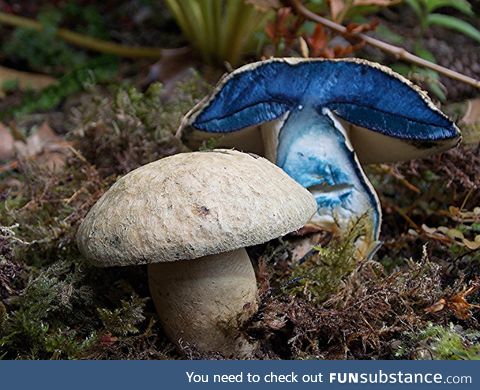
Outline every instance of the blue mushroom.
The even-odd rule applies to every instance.
[[[365,216],[371,228],[363,239],[367,246],[366,253],[370,252],[378,240],[381,222],[381,210],[377,196],[359,163],[398,161],[421,157],[455,146],[461,139],[459,130],[432,102],[425,93],[406,79],[381,65],[358,59],[327,60],[286,58],[263,61],[243,66],[222,79],[213,93],[190,111],[183,120],[181,129],[188,125],[202,132],[222,134],[247,131],[250,137],[248,151],[258,152],[252,145],[262,144],[264,155],[282,168],[293,178],[313,193],[317,201],[318,211],[313,221],[327,227],[337,227],[343,232],[352,220]],[[242,144],[232,145],[225,144],[242,148]]]

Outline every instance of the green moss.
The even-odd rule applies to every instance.
[[[126,300],[121,300],[121,306],[112,310],[101,308],[97,309],[99,316],[103,323],[106,330],[111,333],[117,335],[125,336],[129,334],[137,334],[139,331],[137,325],[141,323],[145,320],[144,311],[146,302],[149,298],[141,298],[135,295],[128,301]]]
[[[68,328],[58,329],[56,331],[46,335],[44,344],[45,346],[45,351],[50,354],[50,359],[75,359],[83,356],[94,346],[97,341],[97,338],[94,332],[89,335],[83,337],[79,337],[78,332]]]
[[[1,301],[0,304],[0,333],[7,318],[7,314],[6,309],[3,303]]]
[[[344,281],[355,269],[358,265],[359,259],[355,259],[355,243],[358,237],[361,236],[364,228],[363,217],[357,221],[352,223],[350,228],[344,237],[335,239],[326,247],[315,247],[317,253],[307,259],[304,263],[297,265],[293,268],[291,276],[296,283],[287,287],[291,294],[305,294],[308,298],[318,302],[323,302],[340,289]]]
[[[179,84],[172,90],[166,91],[160,83],[153,84],[143,93],[132,87],[118,88],[107,93],[101,90],[95,90],[88,97],[72,119],[76,129],[71,133],[71,137],[85,157],[98,168],[102,175],[119,174],[124,174],[140,166],[165,156],[187,150],[174,135],[182,117],[204,94],[208,88],[205,82],[200,80],[198,75],[194,75],[187,81]]]
[[[55,172],[50,171],[33,160],[21,161],[17,169],[5,173],[0,180],[17,180],[21,184],[13,191],[4,192],[0,208],[0,257],[8,262],[8,268],[0,268],[0,281],[7,284],[0,289],[1,299],[5,298],[0,309],[0,357],[11,359],[19,358],[40,359],[75,359],[93,356],[107,356],[111,358],[146,358],[150,356],[164,356],[162,351],[174,349],[165,342],[154,320],[153,307],[148,307],[148,292],[145,267],[124,268],[103,270],[94,268],[83,261],[75,245],[75,235],[78,225],[91,207],[118,176],[141,165],[181,150],[182,144],[173,137],[180,118],[203,94],[206,86],[195,76],[189,81],[180,85],[167,97],[161,84],[153,84],[145,93],[129,87],[107,91],[94,88],[88,93],[76,111],[80,116],[71,118],[72,126],[67,137],[74,149],[66,159],[64,167]],[[114,334],[113,346],[102,344],[106,334]],[[28,277],[21,283],[13,283],[11,279],[19,276],[20,271]]]
[[[8,39],[5,39],[1,47],[2,51],[8,58],[28,64],[29,68],[38,72],[61,74],[68,73],[85,64],[88,59],[88,54],[82,50],[75,49],[56,36],[57,30],[66,19],[77,27],[76,30],[97,38],[107,39],[109,35],[106,30],[101,15],[95,7],[90,5],[79,5],[72,1],[59,7],[42,7],[36,18],[43,26],[42,32],[26,28],[17,28]]]
[[[70,358],[75,348],[79,351],[82,345],[86,346],[86,340],[91,338],[91,335],[85,336],[79,335],[70,329],[79,318],[77,312],[92,303],[93,294],[91,288],[83,283],[85,275],[84,267],[78,262],[58,261],[43,270],[37,270],[37,276],[32,276],[22,295],[15,297],[11,304],[13,311],[4,324],[0,345],[11,353],[10,357],[26,357],[39,358],[52,357],[51,353],[55,354],[57,358]],[[59,350],[56,346],[60,346],[63,341],[66,350]]]
[[[451,324],[447,327],[430,323],[427,327],[419,332],[409,333],[405,334],[405,339],[395,353],[396,357],[407,358],[429,358],[437,360],[480,360],[480,331],[464,331],[461,327]]]
[[[0,118],[11,116],[19,117],[34,112],[51,110],[59,105],[69,96],[79,92],[91,89],[95,86],[106,83],[111,82],[117,73],[118,62],[116,58],[107,55],[103,55],[93,60],[86,61],[84,64],[70,71],[63,76],[54,84],[38,92],[27,91],[22,98],[20,103],[2,112]]]

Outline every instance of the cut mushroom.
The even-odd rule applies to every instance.
[[[213,94],[193,108],[183,120],[179,133],[188,125],[202,132],[226,134],[249,128],[260,127],[261,137],[257,137],[257,144],[263,148],[265,156],[283,169],[293,178],[313,193],[319,209],[313,221],[330,229],[346,230],[352,220],[366,215],[370,229],[362,238],[367,256],[377,245],[381,222],[381,208],[375,192],[363,170],[360,161],[367,163],[406,160],[425,156],[454,146],[461,140],[459,129],[431,101],[426,94],[406,79],[381,65],[358,59],[327,60],[286,58],[268,60],[247,65],[231,73],[220,81]],[[250,129],[248,144],[243,138],[241,146],[252,144],[255,133]],[[346,130],[341,120],[348,126]]]
[[[167,335],[177,344],[188,343],[203,351],[216,351],[230,357],[245,357],[251,355],[253,347],[240,332],[239,328],[256,310],[256,283],[254,271],[244,247],[259,244],[301,228],[315,212],[316,204],[311,194],[266,159],[230,150],[213,151],[178,154],[138,168],[120,179],[110,188],[90,211],[78,230],[77,240],[80,251],[96,265],[103,267],[148,264],[150,290],[161,322]]]

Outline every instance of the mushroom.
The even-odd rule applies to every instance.
[[[226,356],[245,357],[252,353],[254,347],[240,332],[238,327],[256,311],[256,282],[254,270],[244,247],[255,245],[277,238],[302,227],[316,211],[316,204],[311,194],[276,166],[264,158],[231,150],[209,151],[177,154],[140,167],[118,180],[91,209],[78,230],[77,241],[81,253],[98,267],[148,264],[149,288],[163,328],[171,340],[178,344],[189,343],[201,351],[218,351]]]
[[[202,101],[186,115],[179,130],[179,136],[188,125],[199,131],[183,132],[184,139],[202,132],[224,134],[241,131],[245,136],[234,144],[238,149],[256,142],[251,138],[260,133],[263,139],[256,138],[257,149],[263,142],[264,155],[283,169],[293,178],[313,193],[317,201],[318,211],[313,221],[327,228],[345,231],[353,219],[365,216],[369,227],[361,240],[365,254],[371,254],[377,246],[381,222],[381,210],[378,198],[360,163],[399,161],[422,157],[454,146],[461,140],[459,129],[432,102],[425,93],[406,79],[386,67],[360,59],[346,59],[338,60],[285,58],[267,60],[243,66],[222,79],[211,95]]]

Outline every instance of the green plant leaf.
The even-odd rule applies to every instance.
[[[417,17],[422,18],[423,13],[421,3],[420,4],[419,0],[406,0],[406,3],[410,6],[417,16]]]
[[[469,16],[473,16],[474,14],[472,10],[471,5],[467,0],[425,0],[426,11],[427,10],[429,14],[440,8],[444,7],[448,7],[453,8]]]
[[[479,42],[480,42],[480,31],[470,24],[458,18],[447,15],[439,14],[433,13],[435,14],[430,14],[427,18],[427,25],[436,25],[444,27],[461,33]]]
[[[418,56],[428,61],[435,63],[437,63],[436,59],[433,53],[430,51],[424,48],[421,44],[417,43],[414,49],[414,53]]]
[[[218,63],[222,64],[226,61],[236,67],[245,53],[255,52],[257,32],[262,31],[267,19],[272,15],[272,11],[260,11],[251,4],[240,0],[191,0],[187,1],[181,0],[166,0],[165,3],[172,13],[185,36],[201,55],[204,61],[208,63]]]
[[[386,26],[382,24],[381,24],[377,27],[376,32],[381,39],[388,41],[388,42],[393,44],[400,45],[404,42],[404,38],[400,35],[394,32]]]

